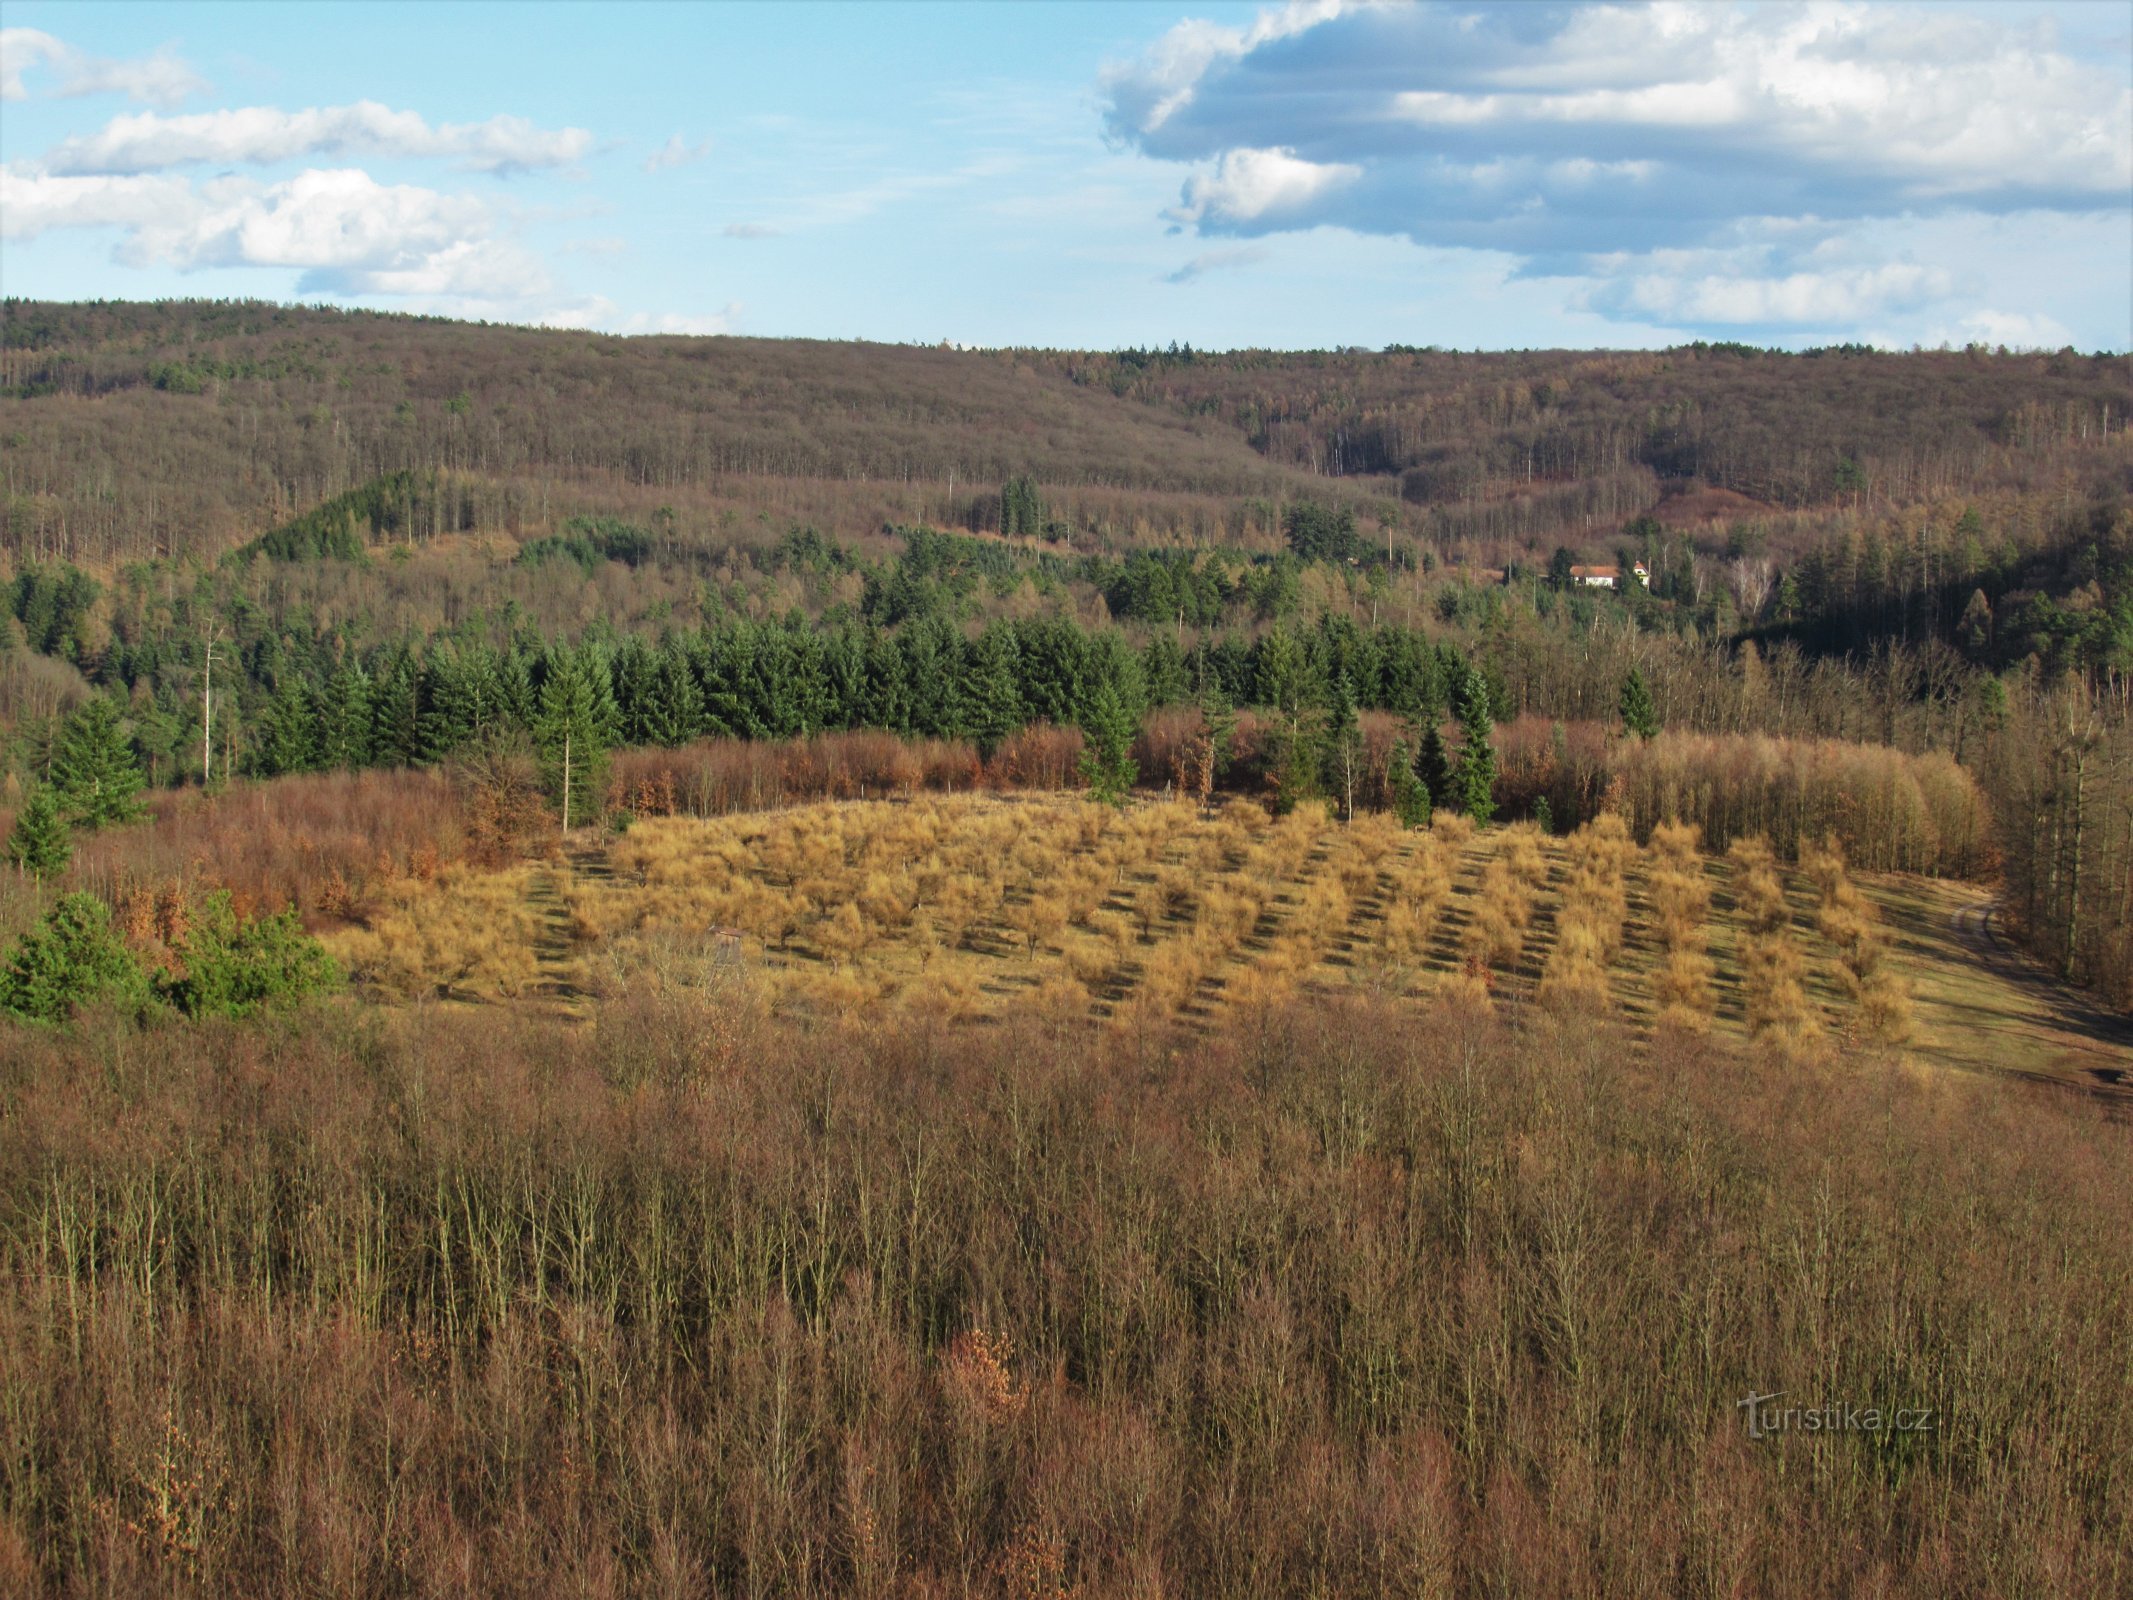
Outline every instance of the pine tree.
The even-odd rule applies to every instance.
[[[651,714],[645,724],[650,741],[670,748],[678,747],[696,738],[704,723],[704,703],[688,661],[678,645],[670,643],[660,649],[654,676]]]
[[[1323,741],[1323,780],[1329,792],[1341,800],[1343,821],[1353,821],[1355,789],[1362,773],[1363,749],[1355,698],[1347,672],[1337,672],[1331,682]]]
[[[1011,628],[997,624],[986,629],[970,648],[968,679],[962,699],[962,719],[966,731],[987,759],[1005,738],[1025,722],[1020,695],[1017,646]]]
[[[1632,667],[1622,685],[1619,704],[1622,718],[1628,732],[1642,739],[1650,739],[1660,731],[1661,724],[1648,688],[1639,669]]]
[[[1387,776],[1392,809],[1405,828],[1427,827],[1432,817],[1433,800],[1429,789],[1418,774],[1418,760],[1411,759],[1405,740],[1395,742],[1390,753]]]
[[[375,686],[371,695],[372,723],[371,746],[373,761],[386,766],[414,766],[425,760],[421,675],[410,653],[403,649],[398,653]]]
[[[69,718],[52,759],[51,779],[61,811],[73,825],[87,830],[134,819],[144,812],[138,797],[143,781],[114,702],[105,696],[93,697]]]
[[[292,674],[285,674],[267,708],[253,760],[255,770],[266,777],[311,770],[317,763],[319,720],[314,700],[301,679]]]
[[[53,876],[64,870],[72,854],[71,838],[50,785],[40,785],[29,794],[7,842],[7,862],[21,871],[40,878]]]
[[[551,663],[541,688],[536,737],[545,783],[560,808],[564,830],[597,812],[602,802],[607,764],[609,716],[603,710],[607,679],[606,667],[583,652],[560,652]]]
[[[370,764],[372,747],[372,708],[371,685],[359,662],[346,661],[330,678],[320,704],[318,763],[328,769],[357,769]]]
[[[1487,686],[1480,673],[1470,668],[1464,692],[1462,718],[1463,743],[1456,778],[1459,808],[1479,824],[1487,824],[1496,812],[1493,791],[1497,770],[1497,759],[1493,744],[1493,723]]]
[[[1140,775],[1130,749],[1138,730],[1138,719],[1108,679],[1097,687],[1082,726],[1087,742],[1081,761],[1081,770],[1090,798],[1105,805],[1122,805]]]
[[[1433,805],[1456,810],[1458,796],[1455,780],[1455,771],[1440,728],[1432,718],[1425,726],[1415,757],[1415,773]]]
[[[46,913],[41,924],[21,937],[0,967],[0,1013],[50,1025],[64,1021],[80,1006],[107,995],[147,1002],[149,988],[141,968],[112,927],[108,907],[94,895],[77,893],[63,897]]]

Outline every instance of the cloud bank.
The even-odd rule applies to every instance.
[[[88,56],[47,33],[27,28],[0,28],[0,101],[21,101],[30,98],[27,75],[44,67],[61,74],[55,92],[61,99],[115,92],[138,102],[167,107],[205,90],[209,85],[167,47],[143,58],[117,59]]]
[[[497,173],[563,166],[582,158],[593,146],[592,134],[582,129],[541,130],[521,117],[501,115],[480,123],[431,126],[421,115],[365,100],[346,106],[288,111],[270,107],[245,107],[174,117],[151,112],[117,117],[100,131],[63,140],[41,162],[47,172],[64,176],[134,175],[199,164],[266,164],[318,156],[368,155],[448,159],[464,169]]]
[[[1844,229],[1863,220],[1975,213],[2123,213],[2133,192],[2133,90],[2125,76],[2060,52],[2046,23],[2030,29],[1941,9],[1847,5],[1402,5],[1316,0],[1264,12],[1246,28],[1189,20],[1101,78],[1106,132],[1128,149],[1188,168],[1168,221],[1203,235],[1245,237],[1324,225],[1404,237],[1422,246],[1505,252],[1521,274],[1604,278],[1585,303],[1605,316],[1745,326],[1813,324],[1921,305],[1956,288],[1950,274],[1914,262],[1845,260]]]

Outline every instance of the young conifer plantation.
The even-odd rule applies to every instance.
[[[1692,346],[1657,352],[1068,352],[593,335],[246,303],[8,304],[0,381],[0,1497],[0,1594],[153,1596],[2110,1596],[2133,1590],[2133,520],[2125,364],[2102,356]]]

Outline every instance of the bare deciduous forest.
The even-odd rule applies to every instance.
[[[1693,345],[1662,352],[1001,350],[595,335],[245,303],[8,304],[0,368],[0,1585],[68,1594],[1275,1594],[2111,1595],[2133,1583],[2127,1071],[2133,1056],[2133,379],[2122,356]],[[1749,1428],[1744,1395],[1930,1417],[1930,1425]]]

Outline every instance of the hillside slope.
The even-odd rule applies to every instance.
[[[1001,482],[1024,473],[1051,490],[1145,497],[1174,528],[1176,495],[1227,505],[1314,490],[1360,500],[1421,532],[1527,542],[1648,510],[1666,488],[1706,482],[1779,510],[2056,483],[2125,431],[2133,397],[2125,360],[2107,357],[1836,351],[1801,357],[1718,346],[1653,353],[1073,352],[981,351],[739,338],[627,338],[253,303],[58,304],[8,301],[0,350],[0,439],[6,440],[7,543],[41,557],[94,565],[160,555],[212,556],[309,506],[394,470],[446,470],[535,485],[601,484],[645,490],[679,508],[736,482],[922,486],[911,516],[976,529],[999,525]],[[814,508],[832,529],[863,532],[879,514],[878,494],[831,494]],[[1082,500],[1054,493],[1070,517]]]

